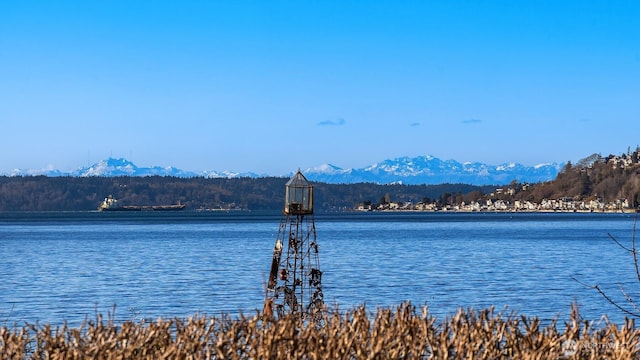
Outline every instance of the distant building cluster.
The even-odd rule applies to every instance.
[[[640,163],[640,151],[636,150],[635,152],[626,154],[619,155],[611,155],[605,158],[605,163],[614,166],[612,167],[626,168]]]
[[[630,212],[635,211],[627,199],[620,199],[613,202],[603,202],[601,199],[585,201],[575,201],[569,198],[561,199],[546,199],[539,203],[518,200],[512,201],[497,199],[491,199],[453,205],[441,205],[436,202],[430,203],[392,202],[381,204],[369,204],[371,205],[359,204],[354,210],[361,211],[438,211],[469,212],[495,212],[499,211],[514,212]]]
[[[576,200],[570,197],[565,197],[558,199],[544,199],[539,203],[533,201],[515,200],[504,199],[505,196],[513,197],[517,192],[515,188],[508,187],[496,189],[484,199],[476,201],[464,202],[457,204],[446,204],[436,201],[426,203],[422,202],[391,202],[387,196],[384,203],[374,204],[359,204],[354,210],[361,211],[426,211],[479,212],[495,212],[499,211],[512,212],[629,212],[634,211],[633,205],[626,199],[618,199],[612,202],[606,202],[601,199],[592,199]],[[525,191],[529,188],[530,184],[524,184],[521,189]]]

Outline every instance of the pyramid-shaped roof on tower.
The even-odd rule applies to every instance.
[[[294,176],[286,183],[286,186],[293,187],[306,187],[311,186],[309,182],[306,178],[301,172],[299,169]]]

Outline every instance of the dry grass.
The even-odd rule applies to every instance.
[[[87,321],[79,328],[26,325],[22,327],[0,327],[0,359],[248,359],[501,359],[557,359],[561,358],[584,359],[640,359],[640,332],[629,319],[623,325],[608,324],[594,329],[589,322],[581,320],[576,309],[560,333],[556,322],[543,327],[539,319],[511,314],[496,313],[492,308],[480,311],[461,310],[449,319],[437,320],[429,314],[426,308],[417,309],[409,304],[403,304],[393,309],[379,309],[373,313],[367,311],[364,306],[344,313],[335,310],[327,312],[323,328],[303,323],[293,318],[284,318],[277,321],[262,321],[261,316],[219,317],[195,316],[187,320],[173,319],[145,323],[129,321],[118,325],[99,316],[95,321]]]

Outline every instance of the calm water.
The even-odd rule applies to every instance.
[[[315,215],[325,298],[327,303],[347,310],[365,302],[369,308],[393,306],[408,300],[417,305],[428,305],[431,312],[440,318],[452,314],[460,307],[484,308],[491,306],[545,319],[567,319],[572,301],[578,303],[585,318],[598,321],[604,313],[618,324],[624,317],[595,292],[572,280],[571,275],[587,283],[600,285],[622,302],[618,283],[633,295],[640,295],[631,257],[609,240],[608,232],[628,244],[632,235],[633,216],[628,214],[533,214],[359,213]],[[261,307],[264,297],[263,288],[281,215],[273,213],[238,212],[218,213],[90,213],[0,213],[0,325],[29,322],[79,325],[85,318],[94,319],[96,311],[106,315],[115,306],[115,320],[166,317],[187,317],[196,313],[208,315],[250,313]]]

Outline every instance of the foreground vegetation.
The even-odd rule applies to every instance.
[[[640,329],[635,328],[633,320],[627,320],[622,325],[609,324],[596,328],[589,322],[582,320],[574,306],[570,320],[561,325],[554,322],[544,327],[539,319],[511,314],[496,313],[492,308],[480,311],[461,310],[452,317],[440,321],[429,315],[427,308],[417,309],[409,304],[403,304],[393,309],[379,309],[374,313],[368,312],[364,306],[348,312],[328,311],[323,327],[303,323],[291,316],[275,321],[263,321],[259,313],[252,317],[242,316],[238,318],[195,316],[187,320],[174,319],[149,322],[127,322],[117,325],[98,316],[95,322],[88,321],[79,328],[60,327],[54,329],[49,325],[26,325],[22,327],[0,328],[0,358],[7,359],[262,359],[442,359],[450,358],[465,359],[559,359],[632,359],[640,357]]]

